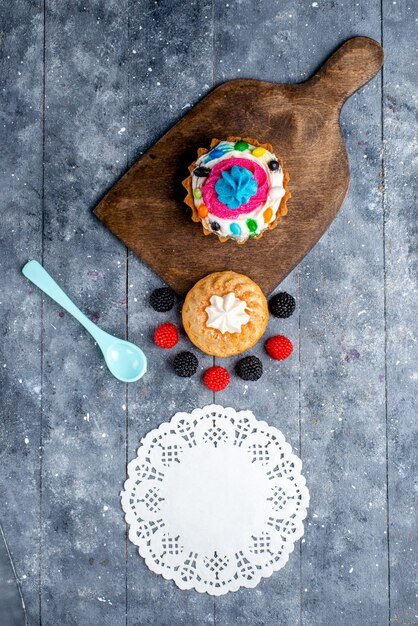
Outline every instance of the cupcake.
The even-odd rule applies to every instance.
[[[226,141],[212,139],[209,150],[199,147],[197,160],[189,167],[190,175],[182,182],[188,193],[184,201],[192,210],[192,221],[201,222],[205,236],[214,232],[222,242],[232,239],[239,243],[243,243],[251,237],[260,238],[266,229],[272,229],[277,225],[279,218],[287,213],[286,201],[291,197],[288,187],[289,175],[283,167],[283,161],[274,154],[270,144],[262,144],[251,138],[228,137]]]
[[[198,281],[186,296],[182,311],[182,318],[184,329],[192,343],[207,354],[220,357],[226,357],[238,354],[252,347],[260,338],[264,334],[268,320],[268,305],[265,297],[259,286],[247,276],[230,271],[213,273]]]

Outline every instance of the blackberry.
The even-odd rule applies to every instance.
[[[262,376],[263,372],[263,368],[261,360],[255,356],[247,356],[238,361],[235,367],[236,374],[243,380],[256,381]]]
[[[166,287],[156,289],[152,292],[150,296],[149,301],[153,309],[159,312],[166,312],[172,309],[174,305],[175,298],[174,293],[171,289]]]
[[[295,310],[296,304],[295,299],[289,294],[285,292],[280,292],[275,295],[269,300],[269,309],[272,314],[276,317],[281,318],[287,318],[291,316]]]
[[[192,353],[188,351],[184,351],[177,354],[173,362],[173,367],[176,374],[181,377],[190,377],[195,374],[198,367],[198,360],[196,356]]]

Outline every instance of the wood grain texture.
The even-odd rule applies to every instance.
[[[1,522],[22,589],[28,626],[152,626],[416,626],[416,505],[413,499],[416,469],[416,360],[413,353],[416,327],[413,200],[414,190],[414,4],[405,0],[372,3],[368,0],[306,2],[259,0],[185,2],[180,0],[72,3],[15,1],[2,6],[2,123],[0,269],[2,275],[0,365],[0,464]],[[266,370],[258,383],[245,383],[233,375],[230,387],[215,396],[218,402],[252,410],[280,428],[301,457],[312,498],[304,535],[285,568],[254,588],[216,599],[180,589],[149,571],[133,545],[127,543],[118,494],[125,477],[125,461],[133,457],[141,436],[176,412],[207,403],[215,397],[202,385],[200,374],[214,361],[199,353],[200,373],[188,380],[176,378],[170,365],[176,351],[160,351],[152,343],[152,329],[164,319],[180,323],[179,303],[168,315],[157,315],[147,304],[150,291],[163,283],[156,274],[114,238],[90,213],[99,199],[121,174],[193,105],[219,84],[238,77],[276,83],[305,81],[337,45],[358,32],[379,40],[382,27],[386,59],[382,84],[378,76],[345,103],[340,119],[352,173],[348,199],[322,239],[280,286],[297,298],[297,312],[287,320],[270,319],[268,334],[286,334],[296,346],[293,356],[282,364],[268,360],[260,343],[254,348]],[[140,383],[126,387],[109,377],[96,348],[82,330],[28,284],[19,271],[30,256],[41,260],[43,247],[45,264],[88,314],[106,329],[141,344],[151,359],[148,374]],[[43,69],[46,73],[45,129],[42,125]],[[194,349],[183,335],[177,349]],[[232,372],[236,359],[222,361]],[[45,176],[42,180],[43,142],[45,146]],[[42,38],[46,35],[45,64],[42,55]]]
[[[293,269],[324,233],[339,209],[347,193],[349,182],[348,162],[339,127],[339,112],[344,101],[355,91],[374,76],[381,67],[383,55],[380,45],[371,39],[361,37],[348,40],[310,80],[298,85],[277,85],[267,82],[239,79],[219,86],[151,147],[107,194],[95,209],[96,215],[130,248],[178,293],[184,295],[198,279],[211,272],[229,269],[249,275],[267,294]],[[232,240],[222,245],[215,236],[204,237],[201,228],[192,222],[182,202],[184,194],[180,182],[187,176],[187,167],[195,158],[198,146],[208,146],[212,137],[223,138],[229,136],[253,136],[262,142],[269,141],[283,159],[291,177],[292,200],[289,204],[289,213],[272,232],[265,233],[260,241],[251,240],[239,247]]]
[[[352,176],[349,196],[340,213],[319,243],[280,286],[297,297],[298,308],[294,316],[286,320],[271,319],[267,335],[284,334],[294,342],[295,350],[291,358],[282,363],[271,362],[260,345],[255,349],[265,368],[265,376],[257,383],[240,384],[235,378],[232,386],[216,396],[234,406],[250,406],[284,431],[302,458],[312,499],[303,539],[277,581],[267,580],[257,587],[257,593],[242,593],[238,603],[231,596],[217,601],[217,624],[300,624],[312,626],[387,623],[387,548],[385,540],[385,468],[381,461],[384,456],[384,389],[379,380],[383,359],[383,278],[381,248],[372,243],[381,239],[381,196],[378,191],[380,166],[380,85],[378,76],[347,103],[341,117],[343,134],[347,146]],[[288,45],[297,47],[302,37],[308,39],[312,9],[310,3],[297,10],[297,25],[309,25],[296,39],[282,37],[283,55],[296,59],[287,61],[292,79],[301,80],[300,67],[306,72],[318,62],[323,51],[331,49],[336,31],[341,38],[349,34],[353,5],[347,4],[336,14],[331,5],[321,7],[318,18],[329,25],[319,42],[316,38],[309,43],[308,68],[297,59],[297,49],[288,51]],[[378,6],[362,7],[362,18],[371,36],[378,37]],[[268,38],[271,20],[266,3],[260,7],[266,21],[262,28]],[[229,71],[238,66],[247,73],[247,61],[240,61],[238,51]],[[294,15],[294,7],[288,7],[284,15]],[[293,594],[299,580],[300,596]],[[235,36],[238,41],[246,37],[240,32]],[[368,266],[368,280],[361,279]],[[359,359],[351,357],[358,347]],[[371,304],[367,315],[363,303]],[[224,27],[229,38],[233,29]],[[270,70],[268,66],[262,69],[264,75]],[[233,16],[239,19],[239,10]]]
[[[350,191],[346,203],[326,234],[300,266],[300,297],[301,301],[300,346],[301,377],[300,390],[301,445],[303,461],[311,484],[312,508],[302,550],[302,623],[319,625],[325,621],[320,599],[327,596],[326,624],[388,624],[388,582],[386,518],[385,409],[385,389],[381,378],[384,371],[384,279],[382,246],[374,243],[381,240],[383,215],[381,184],[381,76],[377,77],[346,103],[342,116],[342,125],[352,173]],[[370,32],[379,37],[377,26],[378,6],[371,4],[362,14]],[[347,11],[339,19],[348,21],[351,6],[347,5]]]
[[[280,23],[284,29],[295,27],[288,15],[294,13],[294,2],[281,3],[280,8],[269,0],[263,0],[256,3],[250,0],[230,5],[227,21],[222,4],[216,5],[215,60],[214,76],[216,84],[232,79],[238,75],[279,83],[285,81],[300,81],[306,79],[329,51],[322,49],[313,61],[309,55],[302,60],[295,40],[281,31]],[[216,364],[227,368],[232,374],[232,383],[224,390],[215,394],[216,401],[223,405],[252,410],[259,419],[264,419],[282,431],[296,454],[300,455],[299,394],[300,363],[298,357],[298,345],[300,304],[299,291],[299,268],[288,275],[278,288],[293,295],[297,303],[295,314],[287,319],[279,320],[270,315],[265,337],[280,333],[290,338],[295,345],[295,352],[291,359],[280,363],[266,357],[263,338],[248,354],[254,354],[260,358],[264,372],[262,378],[258,382],[242,381],[233,374],[235,365],[242,355],[225,359],[215,359]],[[301,626],[301,552],[302,542],[298,542],[285,567],[273,576],[260,582],[255,589],[241,589],[234,593],[215,599],[215,625],[220,626]],[[268,47],[255,45],[262,33],[263,40],[270,42]],[[303,68],[303,74],[297,70],[299,65]],[[303,20],[298,19],[298,25],[303,24]]]
[[[131,87],[129,93],[130,120],[128,154],[129,164],[161,134],[161,124],[167,128],[184,112],[183,107],[206,91],[212,79],[212,67],[206,60],[211,57],[212,28],[210,0],[202,0],[187,8],[183,0],[171,0],[169,13],[166,4],[140,0],[130,5],[129,49],[137,52],[130,55]],[[152,290],[163,285],[160,278],[130,252],[127,267],[129,339],[140,343],[149,358],[149,370],[141,385],[128,385],[127,396],[128,429],[127,434],[127,457],[130,461],[135,455],[141,437],[179,410],[188,411],[211,402],[214,394],[203,386],[200,380],[204,370],[212,365],[213,359],[195,349],[181,331],[179,344],[172,350],[161,350],[152,342],[153,331],[158,324],[169,321],[179,325],[181,301],[177,300],[174,309],[165,314],[155,312],[147,302]],[[139,554],[136,546],[129,542],[127,549],[127,587],[128,591],[127,624],[131,626],[212,626],[214,622],[213,597],[191,591],[182,591],[170,581],[152,574]],[[199,371],[192,379],[181,379],[173,373],[172,360],[179,350],[191,350],[199,357]]]
[[[325,235],[298,267],[300,286],[299,299],[300,329],[298,334],[300,395],[299,408],[301,454],[311,491],[311,509],[301,550],[300,623],[308,626],[363,624],[388,624],[388,591],[385,484],[384,385],[381,381],[384,353],[383,339],[384,331],[383,288],[381,162],[381,84],[378,76],[348,101],[342,112],[341,123],[352,173],[349,195],[342,209]],[[310,37],[312,10],[309,2],[297,15],[298,24],[308,25],[299,35],[307,39],[310,63],[317,63],[322,50],[332,48],[334,35],[345,37],[353,29],[353,21],[372,37],[379,38],[379,7],[374,3],[358,6],[354,3],[345,3],[337,12],[329,2],[316,13],[315,29],[321,29],[321,41]],[[278,320],[277,329],[287,334],[287,327]]]
[[[2,279],[0,302],[1,343],[0,348],[0,520],[15,568],[17,581],[0,578],[0,595],[6,597],[4,586],[21,584],[25,605],[25,618],[30,625],[39,623],[40,597],[40,531],[41,521],[40,498],[40,456],[42,400],[42,371],[41,356],[42,334],[41,295],[23,280],[19,271],[29,257],[42,258],[42,145],[43,13],[40,4],[32,3],[29,7],[25,2],[18,0],[11,11],[5,4],[0,7],[2,29],[0,64],[2,87],[0,94],[2,117],[0,136],[2,151],[0,170],[0,199],[1,207],[0,230],[0,268]],[[13,615],[21,617],[22,607],[1,605],[0,623],[6,625]]]
[[[40,622],[45,626],[95,624],[105,626],[125,626],[126,602],[126,567],[123,518],[120,514],[119,491],[125,468],[125,386],[109,375],[99,349],[76,321],[46,297],[43,304],[43,348],[41,482],[42,527],[41,532]],[[46,2],[45,93],[44,202],[43,221],[44,265],[90,318],[111,334],[122,337],[126,334],[125,267],[125,250],[112,247],[110,233],[103,237],[95,227],[95,220],[88,208],[124,165],[125,139],[119,132],[126,114],[127,77],[119,69],[124,61],[127,34],[125,26],[126,4],[104,0],[66,5]],[[94,156],[101,153],[100,162]]]
[[[383,173],[385,286],[386,356],[385,380],[387,387],[387,404],[388,516],[389,558],[390,575],[389,586],[390,620],[393,626],[415,626],[418,622],[418,494],[416,483],[418,472],[418,440],[417,339],[416,335],[418,302],[417,225],[417,157],[416,144],[417,110],[408,94],[416,93],[417,73],[415,53],[410,41],[414,41],[414,19],[418,17],[417,6],[404,1],[398,9],[391,1],[383,0],[385,17],[382,40],[397,52],[390,57],[383,73]]]

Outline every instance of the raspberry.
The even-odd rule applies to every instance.
[[[258,357],[254,356],[247,356],[238,361],[235,367],[236,374],[243,380],[255,381],[259,379],[262,375],[263,371],[262,362]]]
[[[196,356],[192,353],[188,351],[184,351],[177,354],[173,362],[173,367],[176,374],[181,377],[190,377],[195,374],[198,366],[198,360]]]
[[[203,379],[204,384],[211,390],[215,392],[221,391],[227,387],[230,381],[230,377],[226,369],[222,367],[218,366],[213,366],[208,369],[205,373]]]
[[[286,318],[290,317],[293,313],[295,309],[296,305],[295,299],[289,294],[285,292],[280,292],[275,295],[269,300],[269,307],[270,311],[275,317],[282,318]]]
[[[283,360],[289,357],[293,350],[293,345],[289,339],[284,336],[278,335],[268,339],[265,344],[265,348],[270,357],[277,360]]]
[[[177,344],[179,339],[178,336],[178,332],[176,326],[173,324],[168,322],[161,325],[155,330],[153,338],[156,345],[162,348],[167,349],[171,348]]]
[[[151,294],[149,300],[151,305],[153,309],[159,312],[166,312],[172,309],[174,305],[174,292],[170,288],[164,287],[153,290]]]

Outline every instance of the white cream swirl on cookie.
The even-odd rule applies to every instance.
[[[221,296],[214,295],[210,299],[210,305],[205,310],[208,316],[206,323],[207,327],[213,328],[218,330],[222,333],[241,333],[241,327],[249,322],[250,316],[246,313],[247,307],[247,303],[241,299],[237,298],[233,292]]]

